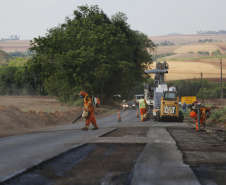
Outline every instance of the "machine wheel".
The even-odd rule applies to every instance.
[[[179,111],[179,117],[178,121],[181,122],[183,122],[184,118],[182,111]]]
[[[156,118],[157,122],[160,122],[161,120],[160,115],[160,111],[157,111],[156,114]]]

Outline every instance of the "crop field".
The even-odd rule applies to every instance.
[[[161,46],[157,47],[156,53],[153,54],[173,53],[184,53],[182,54],[191,53],[197,53],[199,51],[208,51],[210,54],[215,51],[219,49],[223,55],[224,54],[226,53],[226,42],[213,42],[211,43],[199,43],[193,44],[179,45],[165,46]]]
[[[226,34],[222,35],[189,35],[167,36],[159,36],[151,37],[152,41],[156,43],[160,43],[165,41],[169,41],[174,43],[177,45],[169,46],[159,46],[156,52],[152,55],[158,54],[171,53],[175,53],[175,55],[169,56],[162,59],[157,59],[160,61],[166,60],[169,64],[169,72],[166,76],[166,81],[185,79],[189,79],[200,78],[201,71],[203,74],[203,78],[207,79],[220,80],[220,66],[219,57],[208,57],[204,55],[197,54],[198,51],[208,51],[210,53],[219,49],[223,53],[221,54],[226,54]],[[7,52],[18,51],[26,51],[30,46],[30,40],[18,40],[16,41],[12,41],[0,42],[0,48]],[[211,39],[216,40],[220,42],[196,43],[200,40]],[[224,56],[223,61],[223,79],[226,72],[226,59]],[[155,61],[153,65],[149,68],[155,68]]]
[[[17,51],[24,52],[30,47],[30,40],[9,40],[11,41],[0,42],[0,49],[5,51],[6,52],[13,52]]]
[[[210,57],[198,54],[176,54],[163,58],[159,59],[160,62],[165,61],[169,64],[169,67],[168,74],[165,75],[166,79],[166,81],[182,80],[195,79],[200,79],[201,77],[201,71],[204,79],[207,79],[213,81],[217,81],[219,82],[221,77],[220,64],[220,58],[218,57],[210,56]],[[222,60],[222,69],[223,77],[225,80],[226,76],[223,74],[226,74],[226,59],[225,56]],[[149,69],[155,69],[156,63],[157,62],[153,62]],[[154,79],[154,75],[150,75],[153,77]]]
[[[198,53],[200,51],[208,51],[211,55],[211,53],[216,51],[219,50],[223,55],[224,53],[223,49],[222,51],[221,48],[214,44],[195,44],[193,45],[185,45],[180,47],[175,50],[174,49],[174,53],[183,54],[190,53],[188,52],[194,53]]]
[[[159,36],[154,36],[149,38],[153,41],[153,42],[157,44],[161,43],[165,41],[169,41],[174,43],[175,44],[189,44],[196,43],[200,40],[211,39],[219,41],[219,42],[226,41],[226,34],[212,34],[214,35],[208,34],[202,34],[198,35],[177,35]]]

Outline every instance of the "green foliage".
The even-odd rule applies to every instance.
[[[96,6],[80,6],[74,13],[74,19],[66,18],[65,23],[49,30],[45,37],[34,38],[34,41],[31,45],[31,51],[36,52],[36,57],[28,63],[28,67],[37,78],[43,82],[45,91],[49,94],[57,96],[63,102],[69,102],[73,100],[73,95],[75,91],[84,90],[90,94],[94,94],[100,97],[102,103],[109,101],[113,94],[119,94],[126,95],[136,83],[144,80],[147,76],[143,72],[152,61],[151,57],[147,49],[151,51],[155,49],[154,43],[144,34],[130,29],[129,25],[125,22],[127,18],[124,13],[118,13],[110,20],[105,13]]]
[[[0,95],[46,95],[43,88],[43,83],[38,79],[36,74],[35,73],[35,72],[30,69],[28,71],[28,68],[27,63],[25,63],[24,59],[19,58],[12,62],[8,65],[2,66],[0,69]],[[27,58],[26,61],[28,60]]]
[[[175,44],[169,41],[165,41],[159,44],[156,44],[156,46],[168,46],[175,45]]]
[[[222,55],[221,51],[219,49],[211,53],[213,55]]]
[[[205,40],[200,39],[197,41],[201,43],[214,42],[218,42],[218,40],[208,39],[203,39]]]
[[[9,67],[15,66],[16,67],[21,67],[25,65],[29,59],[30,58],[24,58],[18,57],[16,58],[12,58],[8,64]]]
[[[212,31],[205,31],[199,30],[198,29],[197,34],[226,34],[226,30]]]
[[[209,55],[209,52],[207,51],[199,51],[197,52],[198,54]]]
[[[31,56],[31,54],[30,50],[28,50],[25,52],[16,51],[12,52],[8,52],[8,55],[12,57],[27,57]]]
[[[216,123],[219,122],[224,122],[225,124],[226,120],[226,107],[223,107],[223,108],[216,110],[215,111],[211,113],[210,119],[215,121]]]
[[[9,56],[5,51],[1,50],[0,51],[0,65],[4,65],[8,63],[11,57],[10,58],[10,54]]]
[[[173,55],[176,53],[163,53],[161,54],[153,54],[152,59],[154,61],[160,58],[164,58],[164,57]]]
[[[200,79],[197,80],[182,80],[170,82],[167,82],[167,84],[171,84],[170,83],[176,86],[177,87],[178,95],[179,96],[197,96],[197,98],[202,98],[202,88],[201,90],[202,84]],[[221,96],[221,92],[220,83],[218,82],[213,82],[203,79],[203,98],[220,98]],[[226,83],[225,81],[223,87],[223,92],[225,98],[226,96]]]

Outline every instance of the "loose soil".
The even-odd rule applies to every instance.
[[[82,113],[82,107],[72,107],[66,105],[62,105],[53,97],[21,96],[0,96],[0,137],[4,137],[8,136],[36,131],[55,127],[65,125],[71,124],[73,120],[77,117]],[[106,116],[116,113],[117,109],[113,109],[99,108],[95,110],[95,114],[96,120]]]

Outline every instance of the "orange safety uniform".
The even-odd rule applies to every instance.
[[[94,127],[94,129],[98,129],[97,123],[94,115],[94,106],[92,104],[92,100],[90,96],[88,96],[88,95],[85,91],[81,91],[79,95],[82,95],[84,98],[84,106],[83,110],[85,110],[89,112],[88,116],[86,118],[86,122],[85,126],[83,130],[88,130],[88,128],[90,124],[90,121]]]
[[[140,99],[139,102],[139,106],[141,118],[142,123],[144,120],[145,122],[145,120],[147,116],[147,111],[146,107],[147,105],[146,100],[142,99]]]
[[[200,108],[200,115],[201,113],[200,120],[200,124],[204,123],[206,119],[206,108],[202,106]],[[195,119],[196,126],[196,130],[198,130],[198,118],[197,114],[194,110],[190,112],[190,116]]]

